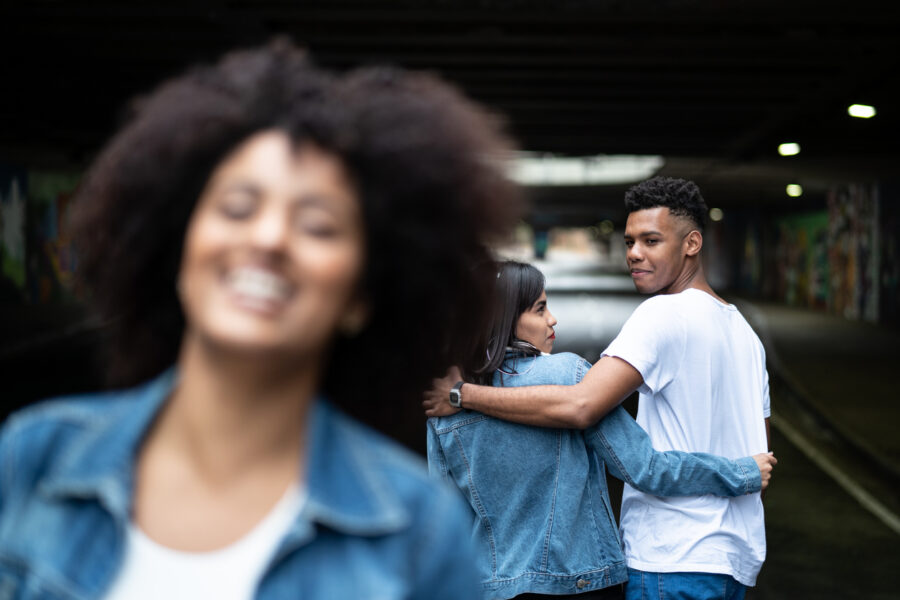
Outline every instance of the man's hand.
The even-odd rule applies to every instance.
[[[460,411],[449,404],[449,393],[454,384],[463,379],[460,370],[454,366],[449,369],[445,377],[433,380],[432,388],[426,392],[422,404],[427,417],[435,417],[448,416]]]
[[[778,462],[773,453],[769,452],[770,453],[758,454],[753,456],[760,471],[761,479],[761,490],[765,490],[768,486],[774,466]]]

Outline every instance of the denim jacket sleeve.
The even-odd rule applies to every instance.
[[[8,425],[4,427],[0,427],[0,516],[2,516],[4,507],[6,490],[12,489],[12,467],[14,463],[14,459],[12,455],[12,433]]]
[[[585,431],[585,440],[597,455],[605,461],[611,474],[642,492],[662,497],[704,495],[737,496],[758,491],[762,488],[760,473],[755,461],[751,456],[733,460],[711,454],[674,451],[659,452],[654,449],[649,436],[620,405],[597,424]]]
[[[440,494],[427,512],[428,523],[424,528],[425,534],[419,540],[418,548],[413,555],[419,558],[414,570],[413,590],[410,600],[438,600],[481,599],[483,595],[480,576],[476,567],[476,551],[470,534],[471,526],[467,508],[459,498],[451,494]]]

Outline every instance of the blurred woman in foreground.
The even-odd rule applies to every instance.
[[[0,593],[17,598],[475,598],[479,594],[461,505],[427,479],[416,459],[356,420],[383,427],[415,408],[430,380],[464,355],[466,347],[434,341],[464,339],[482,325],[476,317],[487,298],[484,273],[471,266],[486,263],[485,240],[509,226],[517,195],[496,161],[508,148],[491,117],[435,78],[388,69],[364,69],[338,77],[315,68],[290,43],[278,42],[261,49],[238,52],[170,81],[139,103],[132,118],[101,153],[80,190],[76,223],[83,277],[98,313],[111,322],[108,370],[117,390],[38,405],[10,418],[0,433]]]
[[[642,491],[659,496],[719,495],[736,496],[760,490],[761,480],[758,467],[766,455],[730,460],[710,454],[654,451],[647,433],[619,406],[588,430],[540,428],[504,421],[465,409],[451,416],[428,419],[428,455],[430,471],[454,483],[469,501],[483,588],[487,599],[565,598],[594,599],[622,598],[628,575],[606,483],[606,471]],[[531,265],[510,261],[498,264],[496,279],[497,293],[494,317],[478,361],[470,364],[467,370],[472,382],[497,386],[572,385],[579,382],[592,365],[573,353],[550,354],[554,344],[556,319],[549,310],[543,275]]]

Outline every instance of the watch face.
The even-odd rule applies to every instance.
[[[458,389],[452,389],[450,392],[450,398],[449,402],[451,406],[459,408],[460,406],[461,394]]]

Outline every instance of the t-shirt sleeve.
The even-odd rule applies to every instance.
[[[627,362],[641,374],[644,383],[638,388],[640,392],[647,394],[657,393],[672,381],[679,370],[684,353],[685,335],[685,326],[677,311],[672,310],[658,298],[651,298],[638,306],[626,322],[617,336],[604,352],[603,356],[617,357]]]
[[[771,414],[770,400],[769,387],[769,378],[767,370],[764,369],[763,374],[763,414],[764,418],[769,418]]]

